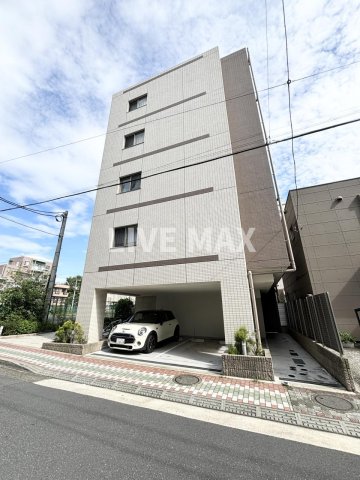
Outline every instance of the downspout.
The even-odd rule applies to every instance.
[[[276,194],[276,198],[280,211],[281,220],[288,256],[290,262],[290,266],[286,270],[284,273],[292,272],[296,271],[296,266],[292,248],[289,235],[287,228],[285,217],[280,198],[280,196],[273,165],[272,158],[267,140],[266,139],[263,116],[261,110],[258,98],[258,94],[255,82],[252,68],[250,60],[249,52],[247,49],[248,65],[249,63],[250,74],[255,94],[255,98],[259,114],[261,127],[263,133],[263,137],[265,141],[265,146],[268,156],[271,173]]]
[[[248,274],[248,280],[252,307],[253,317],[255,327],[255,331],[256,341],[258,348],[262,347],[261,337],[259,323],[257,310],[255,293],[253,281],[252,273],[249,269]]]

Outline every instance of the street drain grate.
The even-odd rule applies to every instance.
[[[200,382],[200,378],[194,375],[179,375],[174,378],[175,382],[182,385],[186,385],[188,386],[196,384]]]
[[[351,402],[340,397],[335,396],[331,395],[317,395],[314,397],[315,401],[324,406],[331,409],[344,411],[348,411],[353,409],[353,406]]]

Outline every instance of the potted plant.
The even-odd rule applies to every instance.
[[[273,368],[271,356],[262,349],[262,344],[258,345],[256,341],[252,337],[245,326],[240,326],[234,335],[235,344],[229,345],[226,353],[222,355],[223,375],[232,376],[243,378],[249,378],[261,380],[274,380]]]
[[[355,339],[353,335],[350,332],[346,331],[340,331],[339,334],[343,348],[354,348]]]
[[[245,326],[242,326],[238,328],[234,335],[235,345],[235,346],[239,354],[246,355],[248,355],[252,350],[255,344],[255,343],[254,339],[250,336],[248,330]]]

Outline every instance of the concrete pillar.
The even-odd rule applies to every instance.
[[[221,281],[221,289],[225,337],[225,344],[229,345],[234,343],[234,332],[241,326],[245,326],[253,337],[254,335],[254,326],[251,303],[247,276],[244,267],[240,262],[233,261],[228,263],[227,267],[224,271],[223,277]]]
[[[83,326],[84,332],[88,343],[99,341],[102,337],[102,332],[104,320],[107,294],[106,290],[95,289],[93,288],[87,292],[86,296],[84,295],[80,298],[76,320],[78,322]]]

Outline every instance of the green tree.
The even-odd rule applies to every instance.
[[[0,325],[4,325],[4,334],[29,333],[37,331],[42,315],[44,303],[45,289],[44,285],[39,279],[33,278],[17,273],[14,277],[14,284],[0,292]]]
[[[131,316],[133,312],[134,303],[133,302],[130,298],[121,298],[117,303],[115,307],[115,318],[125,320]]]

